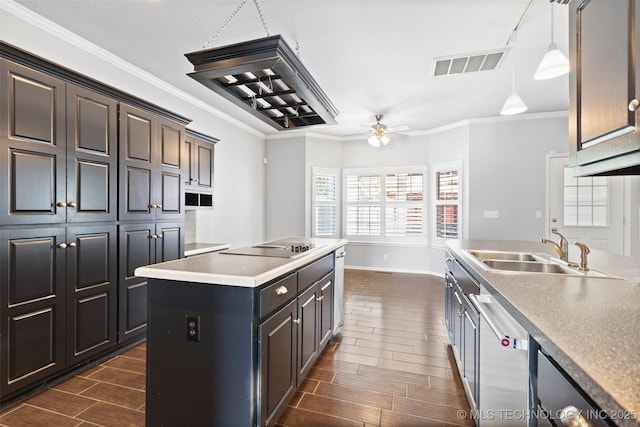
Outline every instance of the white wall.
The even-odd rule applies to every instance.
[[[196,238],[201,241],[228,242],[235,246],[264,240],[265,228],[264,220],[265,182],[262,161],[264,154],[264,135],[249,128],[236,119],[230,118],[154,77],[48,21],[44,21],[18,7],[10,12],[0,7],[0,39],[19,48],[174,112],[193,120],[188,127],[220,139],[215,151],[215,193],[214,198],[215,210],[197,212],[198,225]]]

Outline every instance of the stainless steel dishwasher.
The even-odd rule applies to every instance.
[[[488,292],[482,286],[479,295],[470,295],[470,300],[480,314],[479,378],[477,426],[511,425],[527,425],[528,403],[528,334]]]

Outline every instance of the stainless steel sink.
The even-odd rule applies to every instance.
[[[520,261],[541,261],[542,257],[539,255],[535,255],[531,253],[514,252],[478,250],[472,250],[467,253],[477,258],[488,260],[497,260]]]
[[[493,269],[520,272],[549,273],[554,274],[570,274],[575,273],[574,271],[558,264],[547,262],[512,261],[488,260],[484,260],[483,263]]]
[[[540,253],[482,250],[465,250],[483,269],[495,272],[503,272],[541,274],[555,274],[580,277],[616,279],[622,279],[622,277],[612,275],[595,270],[581,271],[576,267],[568,265],[563,261],[558,259],[553,258],[548,255]]]

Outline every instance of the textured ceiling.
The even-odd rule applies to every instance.
[[[496,116],[511,90],[512,68],[516,63],[516,88],[531,112],[566,111],[568,103],[568,76],[546,81],[534,81],[533,74],[550,41],[550,4],[548,0],[535,0],[519,29],[516,43],[496,71],[434,78],[431,71],[433,58],[504,47],[528,0],[260,0],[259,4],[271,34],[281,34],[293,48],[298,44],[300,59],[339,110],[338,125],[314,127],[313,132],[343,136],[364,133],[363,124],[373,123],[375,113],[385,114],[383,122],[390,126],[407,125],[414,131],[422,131],[466,119]],[[183,54],[198,50],[219,30],[241,2],[217,0],[15,0],[20,4],[220,110],[239,118],[259,131],[267,134],[277,132],[185,75],[194,70]],[[266,35],[253,1],[249,0],[209,47],[262,37]],[[567,6],[555,5],[555,38],[561,49],[567,54]]]

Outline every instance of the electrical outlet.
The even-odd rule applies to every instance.
[[[187,316],[186,319],[187,328],[186,329],[187,337],[187,341],[191,341],[200,342],[200,316]]]
[[[484,218],[487,219],[494,219],[499,218],[499,211],[484,211],[483,214]]]

